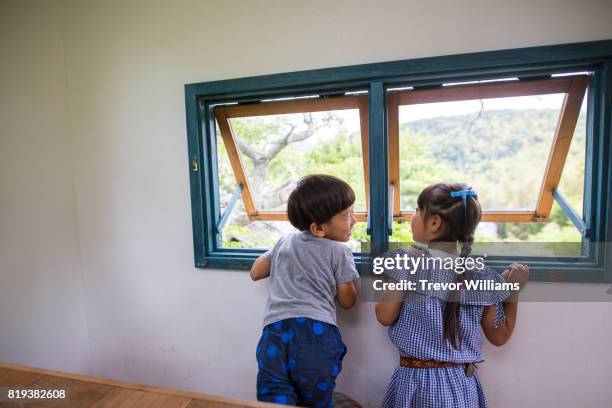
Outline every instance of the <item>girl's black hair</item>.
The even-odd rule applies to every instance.
[[[291,193],[289,197],[287,210],[289,220],[294,227],[301,231],[308,230],[313,222],[319,225],[323,224],[328,221],[335,215],[341,212],[354,204],[355,199],[355,195],[353,190],[349,184],[338,178],[327,174],[311,174],[299,180],[296,187]]]
[[[450,193],[469,189],[468,185],[461,183],[448,184],[440,183],[425,188],[420,194],[417,200],[417,205],[422,216],[425,221],[434,214],[440,216],[443,222],[443,230],[441,235],[433,241],[441,242],[460,243],[461,247],[460,256],[465,257],[471,253],[475,230],[481,218],[481,207],[477,196],[467,196],[465,206],[461,197],[452,197]],[[454,349],[459,349],[461,332],[459,315],[460,305],[457,298],[459,292],[454,292],[450,301],[445,302],[443,314],[444,337],[450,342]],[[457,273],[455,282],[463,282],[465,273]]]

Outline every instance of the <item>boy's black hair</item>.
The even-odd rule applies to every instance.
[[[294,227],[301,231],[308,230],[313,222],[319,225],[323,224],[328,221],[335,215],[341,212],[353,204],[355,200],[355,195],[353,189],[344,181],[336,177],[325,174],[311,174],[299,180],[296,187],[291,193],[289,197],[287,211],[289,220]]]

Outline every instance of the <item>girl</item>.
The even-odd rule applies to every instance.
[[[416,283],[415,290],[399,293],[385,292],[376,306],[376,315],[379,322],[389,327],[389,337],[400,351],[400,363],[389,382],[382,407],[450,407],[457,408],[488,407],[474,364],[481,361],[482,340],[480,326],[489,342],[497,346],[505,344],[511,336],[516,322],[518,291],[496,290],[464,290],[466,280],[489,280],[498,287],[506,281],[522,288],[528,280],[528,269],[526,265],[513,264],[500,275],[488,268],[457,271],[439,266],[440,262],[422,262],[417,270],[393,269],[385,272],[392,281],[412,281]],[[411,224],[414,240],[428,245],[424,250],[402,250],[399,254],[426,258],[440,258],[464,261],[471,251],[476,227],[481,217],[481,208],[475,191],[463,184],[437,184],[428,187],[419,194],[417,208]],[[420,280],[445,283],[460,282],[460,289],[455,291],[427,290],[418,285]]]

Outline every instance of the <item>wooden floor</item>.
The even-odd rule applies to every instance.
[[[75,374],[0,363],[0,407],[76,407],[167,408],[207,408],[258,407],[275,407],[276,405],[199,393],[187,392],[173,389],[153,387]],[[14,389],[65,389],[70,397],[66,400],[53,400],[30,402],[13,402],[6,399],[7,387]]]

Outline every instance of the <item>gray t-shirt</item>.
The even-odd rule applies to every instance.
[[[336,295],[336,284],[350,282],[359,278],[351,250],[339,242],[324,238],[319,238],[306,231],[290,234],[280,239],[273,248],[266,252],[263,256],[270,264],[270,285],[263,326],[285,319],[297,317],[305,317],[336,325],[336,309],[334,299]]]

